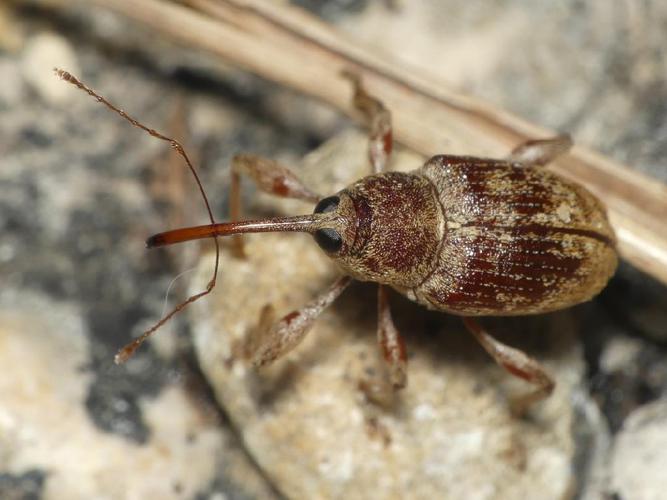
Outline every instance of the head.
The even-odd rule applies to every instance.
[[[417,175],[398,173],[387,173],[364,178],[332,196],[323,199],[315,206],[314,215],[320,214],[319,227],[313,234],[316,241],[323,251],[339,265],[346,273],[361,281],[372,281],[402,287],[412,287],[420,283],[433,268],[444,228],[440,207],[432,187],[428,181]]]

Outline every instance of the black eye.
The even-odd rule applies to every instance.
[[[339,233],[333,229],[327,228],[322,229],[318,230],[314,233],[314,238],[320,247],[327,252],[334,253],[341,249],[342,243],[342,239]]]
[[[331,197],[324,198],[319,201],[315,207],[314,213],[324,213],[334,211],[338,206],[340,199],[338,196],[329,196]]]

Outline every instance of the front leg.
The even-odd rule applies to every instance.
[[[394,391],[403,388],[407,385],[407,358],[405,344],[393,322],[387,297],[386,288],[382,285],[378,285],[378,313],[377,336],[382,356],[389,369],[389,384],[384,380],[370,382],[366,380],[361,382],[362,389],[370,400],[385,402],[391,400]],[[352,81],[354,93],[352,102],[356,108],[363,113],[370,126],[369,151],[369,157],[374,173],[380,173],[385,171],[393,148],[391,113],[379,99],[369,94],[363,85],[359,74],[351,71],[344,71],[342,75]]]
[[[254,180],[258,188],[262,191],[282,197],[299,199],[316,203],[321,197],[306,187],[290,169],[275,161],[254,155],[244,154],[238,154],[232,160],[230,190],[230,220],[234,222],[240,220],[241,216],[240,183],[240,175],[245,174]],[[233,240],[234,250],[237,256],[244,256],[242,235],[234,235]]]
[[[258,338],[251,341],[255,344],[250,346],[250,356],[255,366],[261,366],[271,363],[288,353],[303,340],[317,318],[323,311],[335,301],[352,280],[347,275],[338,279],[327,289],[300,309],[289,313],[267,330],[259,333]],[[265,322],[260,320],[260,324]]]
[[[511,374],[524,380],[536,386],[535,390],[512,401],[512,411],[517,415],[523,415],[531,405],[549,396],[553,391],[555,384],[553,380],[539,363],[524,352],[506,345],[491,337],[476,320],[470,317],[463,317],[463,322],[467,329],[472,333],[482,346],[494,359],[498,364]]]

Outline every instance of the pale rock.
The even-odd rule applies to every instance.
[[[24,79],[35,92],[45,101],[50,104],[64,104],[75,96],[79,97],[73,86],[64,83],[54,75],[53,69],[58,68],[68,71],[75,75],[80,75],[78,60],[76,54],[65,37],[51,33],[43,33],[30,38],[25,48],[21,63],[21,69]]]
[[[245,482],[238,484],[254,497],[272,498],[271,490],[267,488],[215,418],[208,417],[193,401],[181,384],[170,385],[156,397],[142,401],[142,412],[150,433],[147,442],[139,443],[103,431],[94,425],[86,409],[86,399],[91,379],[87,371],[89,345],[80,316],[74,308],[33,293],[6,291],[0,296],[0,364],[5,374],[0,380],[0,472],[19,476],[30,471],[44,471],[43,499],[190,499],[213,483],[223,464],[228,477],[235,474]]]
[[[612,454],[610,473],[611,492],[615,493],[625,500],[657,500],[665,498],[667,490],[667,401],[661,400],[636,408],[627,418],[615,442]]]
[[[625,370],[637,360],[643,345],[639,339],[628,337],[612,337],[602,352],[600,359],[600,366],[603,371],[607,373]]]

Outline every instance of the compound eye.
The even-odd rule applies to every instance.
[[[314,237],[318,245],[325,251],[329,253],[334,253],[340,250],[342,246],[342,239],[340,235],[336,230],[327,228],[317,230],[314,234]]]
[[[314,213],[325,213],[330,212],[336,210],[339,204],[340,200],[339,196],[332,196],[321,199],[314,208]]]

